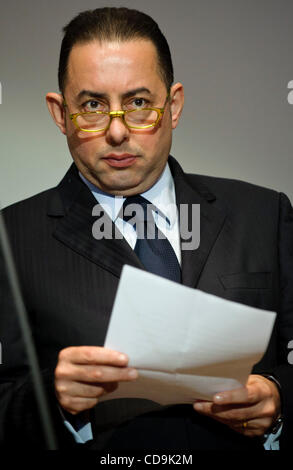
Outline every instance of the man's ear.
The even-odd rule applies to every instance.
[[[184,89],[182,84],[180,83],[176,83],[171,87],[170,96],[171,117],[172,123],[172,129],[176,128],[178,124],[180,116],[182,112],[184,104]]]
[[[47,106],[52,117],[54,121],[64,135],[66,135],[65,112],[63,95],[56,93],[51,92],[53,93],[48,93],[46,96],[46,100]]]

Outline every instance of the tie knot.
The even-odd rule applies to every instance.
[[[152,238],[156,237],[157,233],[157,229],[153,215],[153,211],[158,212],[158,208],[142,196],[140,195],[136,195],[126,198],[122,207],[122,213],[120,213],[120,217],[126,222],[131,223],[136,231],[138,238],[143,238],[148,237]]]
[[[153,222],[152,210],[158,212],[157,208],[149,201],[140,195],[134,195],[136,196],[131,196],[125,199],[122,207],[123,213],[121,217],[127,222],[134,217],[141,222]]]
[[[154,221],[153,213],[159,214],[170,226],[170,220],[158,207],[142,196],[138,194],[138,195],[127,197],[124,202],[122,208],[122,214],[119,215],[122,219],[126,221],[126,222],[132,218],[134,212],[137,212],[137,219],[140,221],[144,221],[148,223],[151,222],[153,223]]]

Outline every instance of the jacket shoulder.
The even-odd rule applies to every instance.
[[[66,184],[72,177],[76,178],[77,170],[73,163],[68,170],[65,175],[57,185],[48,189],[42,191],[34,195],[20,201],[14,203],[4,208],[3,211],[5,218],[13,214],[43,210],[47,208],[50,202],[63,186],[66,186]]]
[[[185,174],[190,183],[195,185],[199,184],[204,185],[208,188],[215,193],[233,193],[237,192],[244,193],[258,193],[263,194],[268,197],[279,197],[279,192],[273,189],[242,180],[220,177],[204,175],[196,174]]]
[[[215,200],[216,199],[227,207],[233,208],[248,207],[254,208],[266,206],[272,208],[272,205],[276,207],[279,205],[280,197],[281,193],[273,189],[265,187],[241,180],[194,174],[187,174],[186,176],[190,184],[195,187],[207,188],[205,190],[213,195]]]
[[[51,196],[56,189],[55,187],[43,191],[35,195],[29,197],[20,201],[14,203],[4,208],[2,211],[5,219],[8,220],[16,218],[23,218],[29,214],[35,215],[46,208],[49,200]]]

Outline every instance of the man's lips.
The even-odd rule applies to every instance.
[[[102,158],[107,162],[107,164],[113,167],[117,167],[121,168],[130,166],[136,161],[137,157],[137,155],[135,155],[127,153],[121,154],[117,154],[111,153]]]

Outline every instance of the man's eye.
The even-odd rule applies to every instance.
[[[146,107],[147,103],[147,101],[145,99],[141,98],[137,98],[133,99],[131,103],[134,108],[142,108]]]
[[[103,110],[101,105],[98,101],[94,100],[92,100],[85,102],[83,106],[85,110],[86,111],[90,111],[88,112],[95,111],[101,111]]]

